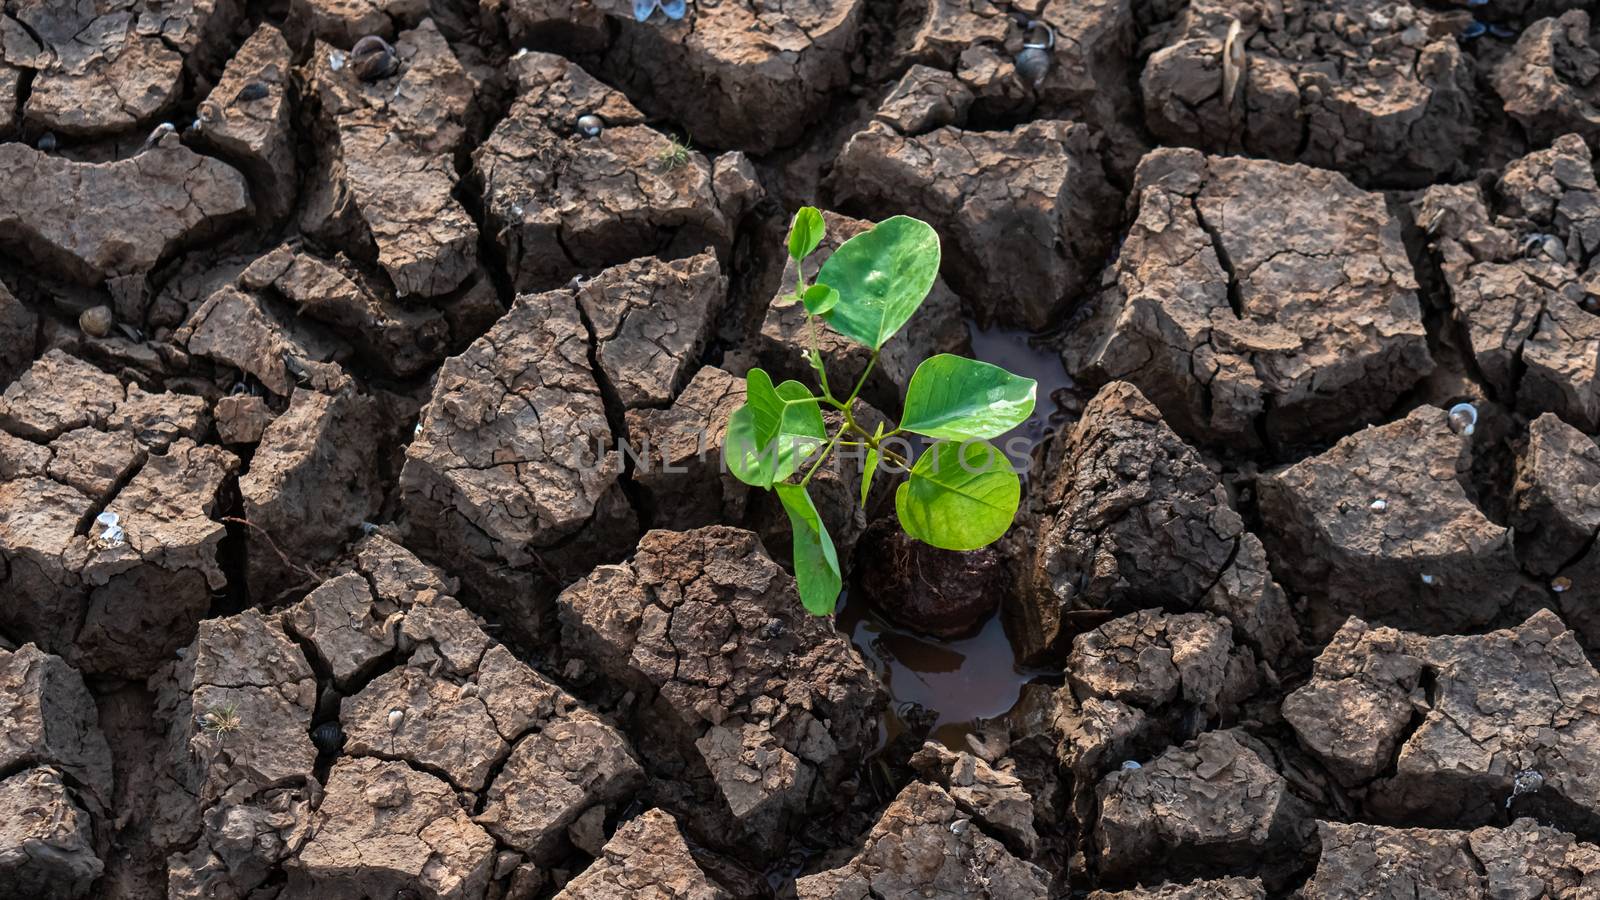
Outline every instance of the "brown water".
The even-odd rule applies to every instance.
[[[1022,687],[1038,674],[1017,669],[1015,655],[998,615],[992,616],[973,637],[946,642],[910,632],[883,621],[867,604],[847,598],[837,626],[847,633],[882,681],[892,697],[881,741],[886,744],[908,728],[902,714],[907,703],[915,703],[938,715],[930,737],[953,749],[965,749],[964,735],[977,731],[979,721],[1003,715],[1016,703]]]

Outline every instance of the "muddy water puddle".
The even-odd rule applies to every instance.
[[[888,690],[891,700],[881,741],[886,744],[908,729],[909,704],[917,704],[937,717],[929,737],[953,749],[965,749],[964,736],[977,730],[979,720],[1001,716],[1015,704],[1023,686],[1039,674],[1017,669],[1014,652],[998,616],[992,616],[973,637],[947,642],[919,635],[885,622],[863,602],[847,600],[837,626],[847,633]]]

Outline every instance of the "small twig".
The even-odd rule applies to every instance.
[[[244,518],[233,516],[223,516],[223,522],[240,524],[252,529],[261,534],[287,567],[292,570],[305,574],[314,584],[326,580],[324,576],[308,566],[294,562],[279,546],[267,530]]]

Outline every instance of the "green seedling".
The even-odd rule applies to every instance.
[[[690,148],[688,143],[677,138],[672,138],[667,146],[657,153],[656,162],[660,172],[667,173],[685,165],[689,160]]]
[[[747,373],[747,401],[730,416],[724,450],[729,468],[745,484],[776,491],[792,523],[795,576],[803,603],[815,615],[832,614],[843,583],[837,552],[806,486],[838,446],[865,448],[860,500],[864,507],[876,471],[886,459],[907,476],[894,495],[897,517],[908,535],[938,548],[961,551],[977,549],[998,540],[1011,526],[1020,498],[1020,479],[1005,456],[990,441],[1025,421],[1034,411],[1037,383],[986,363],[949,354],[933,355],[918,366],[906,387],[903,420],[897,425],[868,431],[854,419],[854,404],[884,347],[920,307],[937,277],[941,256],[939,237],[927,222],[896,215],[845,242],[823,263],[814,284],[806,285],[800,264],[821,245],[825,228],[820,211],[807,206],[796,213],[788,237],[788,252],[798,271],[793,300],[804,307],[809,337],[808,359],[817,376],[820,395],[796,380],[777,384],[759,367]],[[859,380],[842,399],[831,390],[818,345],[818,319],[844,337],[868,347],[872,354]],[[906,432],[935,441],[912,463],[884,443]],[[824,407],[839,411],[840,425],[829,435],[823,416]]]
[[[209,710],[201,718],[202,727],[208,732],[217,735],[224,735],[238,731],[243,723],[235,705],[229,704]]]

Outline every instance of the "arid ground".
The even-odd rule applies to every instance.
[[[1209,898],[1600,899],[1600,252],[1600,15],[1582,0],[688,0],[687,11],[587,0],[0,0],[0,900],[530,900]],[[810,486],[847,572],[837,616],[808,616],[796,592],[784,508],[726,473],[720,451],[751,368],[808,381],[810,336],[783,238],[801,205],[822,208],[829,234],[802,274],[872,222],[905,213],[933,224],[943,241],[941,279],[865,380],[856,419],[897,418],[911,371],[933,353],[973,355],[1040,380],[1037,411],[1006,443],[1024,474],[1023,510],[1002,542],[969,554],[935,550],[899,532],[891,472],[862,489],[852,460],[822,469]],[[836,385],[862,376],[869,351],[824,328],[815,339]]]

